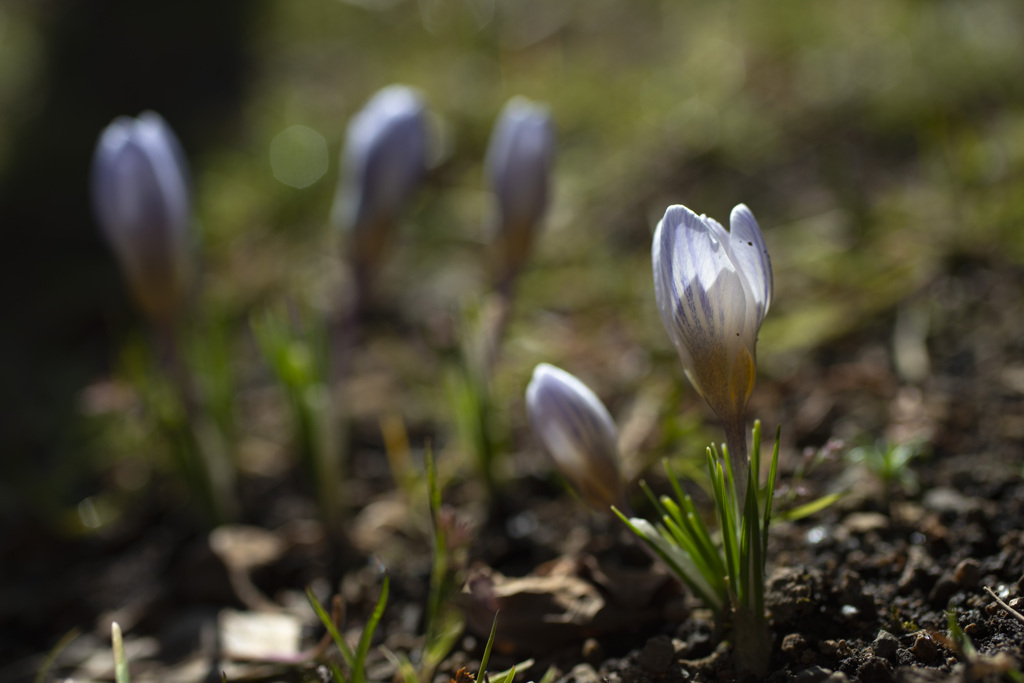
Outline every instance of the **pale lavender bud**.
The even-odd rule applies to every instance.
[[[686,374],[697,391],[727,425],[727,431],[743,424],[746,406],[754,385],[756,365],[755,345],[758,332],[770,305],[773,291],[771,264],[760,229],[750,210],[742,203],[733,209],[728,233],[718,222],[678,205],[669,207],[658,226],[653,239],[652,258],[656,299],[665,328],[676,347]]]
[[[92,202],[98,223],[112,247],[140,307],[154,321],[161,324],[171,321],[181,309],[190,283],[192,260],[190,233],[191,207],[187,164],[177,138],[161,117],[154,112],[145,112],[136,119],[119,116],[101,134],[94,155],[91,177]]]
[[[497,202],[496,237],[500,242],[506,275],[514,274],[522,266],[529,252],[536,229],[547,208],[550,191],[550,182],[555,150],[555,129],[548,107],[517,96],[505,105],[494,128],[487,153],[486,166],[489,181]]]
[[[542,363],[536,367],[526,393],[526,402],[532,428],[559,470],[575,487],[586,502],[594,508],[607,511],[610,505],[624,506],[624,491],[619,465],[616,427],[609,413],[598,397],[576,377],[552,365]]]
[[[352,233],[355,260],[366,268],[375,264],[388,240],[390,232],[399,215],[422,180],[427,166],[427,123],[425,102],[416,90],[402,85],[391,85],[377,92],[349,123],[342,160],[343,168],[333,211],[333,220],[341,229]]]

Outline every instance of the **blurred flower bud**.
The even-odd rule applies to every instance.
[[[725,424],[733,458],[746,458],[745,440],[739,441],[744,428],[746,406],[754,385],[756,368],[755,345],[758,332],[770,305],[773,289],[771,265],[761,232],[750,210],[742,203],[732,210],[729,233],[718,222],[678,205],[669,207],[656,229],[653,241],[652,258],[656,299],[665,328],[677,348],[685,373],[695,388]],[[743,463],[734,461],[734,471]],[[740,480],[744,473],[741,469],[736,476]]]
[[[145,112],[136,119],[120,116],[102,132],[94,154],[91,177],[91,193],[96,218],[120,263],[133,294],[143,312],[157,324],[169,324],[182,308],[190,283],[192,263],[190,234],[191,210],[187,164],[177,138],[161,117],[154,112]]]
[[[494,128],[487,153],[486,166],[489,181],[497,200],[497,219],[494,228],[502,263],[500,277],[501,281],[513,277],[521,268],[529,253],[537,226],[548,205],[550,180],[555,148],[555,129],[547,107],[516,96],[505,105]]]
[[[616,427],[606,408],[592,391],[574,376],[552,365],[543,363],[536,366],[526,393],[526,403],[532,428],[559,470],[576,488],[584,500],[595,509],[606,511],[612,505],[624,508],[624,490],[619,464]]]
[[[391,85],[377,92],[349,123],[342,161],[343,169],[335,200],[333,220],[341,229],[350,233],[352,258],[357,267],[364,271],[371,270],[377,264],[389,241],[392,229],[400,213],[423,178],[427,165],[427,125],[425,104],[418,91],[403,85]]]

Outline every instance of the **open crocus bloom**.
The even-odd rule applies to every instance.
[[[533,430],[561,473],[569,479],[587,503],[597,509],[606,511],[612,505],[623,506],[624,498],[623,485],[619,467],[616,427],[609,413],[598,397],[576,377],[552,365],[542,363],[536,367],[526,393],[527,408]]]
[[[742,427],[747,403],[754,385],[756,364],[755,345],[758,332],[770,305],[773,289],[771,265],[761,232],[750,210],[741,203],[732,210],[729,232],[716,221],[677,204],[668,208],[654,235],[652,257],[656,299],[663,322],[677,349],[687,376],[695,388],[725,424],[727,433]]]

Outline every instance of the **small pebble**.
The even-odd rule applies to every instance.
[[[577,683],[600,683],[601,679],[592,665],[584,663],[575,666],[569,673],[567,680]]]
[[[918,660],[927,665],[936,665],[942,662],[943,658],[935,642],[927,635],[921,634],[916,639],[910,651]]]
[[[892,663],[895,663],[899,646],[899,641],[894,635],[884,630],[880,630],[871,646],[876,655],[885,659]]]
[[[842,523],[845,528],[855,535],[863,535],[873,531],[882,531],[888,528],[891,523],[889,517],[880,513],[874,512],[855,512],[850,514],[844,519]]]
[[[815,665],[801,671],[795,675],[794,680],[797,683],[821,683],[829,678],[834,671],[820,666]]]
[[[603,650],[598,640],[594,638],[587,638],[584,642],[581,649],[581,657],[587,662],[594,664],[599,663],[604,659]]]
[[[802,634],[796,633],[791,633],[783,637],[781,644],[781,650],[783,654],[792,659],[796,659],[808,648],[808,641]]]
[[[928,596],[929,602],[934,605],[944,605],[948,603],[950,598],[955,594],[960,587],[960,585],[953,575],[947,574],[943,574],[933,587]]]
[[[969,558],[961,561],[956,567],[954,571],[954,578],[959,586],[966,588],[972,588],[976,587],[981,577],[981,568],[980,563],[975,559]]]
[[[853,655],[852,650],[845,639],[833,640],[829,639],[822,642],[819,647],[820,651],[827,656],[838,659],[844,659]]]

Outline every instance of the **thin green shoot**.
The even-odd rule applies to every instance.
[[[492,648],[495,640],[498,621],[498,612],[496,612],[492,623],[492,627],[487,641],[485,647],[477,677],[477,680],[483,682],[485,678]]]
[[[117,622],[113,622],[111,626],[112,648],[115,667],[115,679],[116,683],[130,683],[130,679],[127,659],[124,647],[121,628]]]
[[[489,495],[492,499],[495,493],[494,462],[498,447],[493,433],[491,400],[489,393],[489,384],[481,378],[469,367],[468,360],[463,359],[463,364],[449,373],[446,385],[448,398],[454,415],[457,433],[463,446],[471,452]]]
[[[511,683],[515,677],[517,669],[516,665],[514,665],[506,671],[495,673],[495,679],[496,683]]]
[[[355,666],[355,656],[350,646],[339,631],[336,623],[326,611],[321,603],[313,591],[311,587],[307,587],[306,592],[307,598],[321,622],[330,635],[336,646],[341,653],[344,660],[350,671],[354,670]]]
[[[977,651],[972,641],[963,630],[958,623],[954,610],[948,610],[946,616],[951,639],[958,649],[966,658],[971,659],[977,655]]]
[[[231,518],[235,507],[234,470],[222,441],[223,437],[214,420],[205,414],[196,397],[189,370],[176,350],[177,344],[170,345],[171,363],[160,363],[149,345],[137,340],[124,345],[120,360],[122,372],[136,389],[155,428],[167,445],[173,465],[189,492],[198,502],[206,521],[212,526]]]
[[[841,498],[843,494],[840,491],[835,493],[827,494],[804,504],[783,511],[776,514],[777,518],[784,521],[797,521],[813,515],[831,506]]]
[[[353,683],[365,683],[365,664],[373,636],[385,610],[389,591],[390,577],[386,571],[383,575],[381,591],[374,609],[362,632],[355,655],[355,660],[353,670]]]
[[[431,627],[439,616],[443,594],[442,587],[447,569],[447,559],[445,531],[440,524],[441,494],[437,479],[437,471],[432,448],[428,446],[425,450],[425,466],[427,475],[429,504],[433,535],[433,556],[428,603],[426,629],[428,633]]]
[[[47,675],[65,649],[82,634],[78,628],[74,628],[62,636],[51,650],[47,654],[34,680],[34,683],[44,683],[47,679]]]
[[[554,683],[558,675],[558,671],[554,666],[549,667],[538,683]]]
[[[497,672],[486,681],[480,678],[477,679],[479,683],[482,681],[485,683],[493,679],[494,683],[512,683],[517,672],[521,673],[531,669],[536,660],[530,658],[514,665],[510,668],[503,671]]]
[[[413,663],[407,655],[396,653],[388,648],[382,646],[381,651],[386,659],[396,668],[396,672],[395,678],[403,683],[420,683],[420,678]]]
[[[287,397],[299,450],[305,467],[315,489],[321,512],[330,525],[335,525],[341,515],[336,487],[341,477],[342,446],[341,425],[335,414],[335,408],[328,383],[328,344],[325,326],[311,315],[303,316],[315,322],[294,325],[286,312],[267,310],[250,318],[250,326],[262,354]]]

